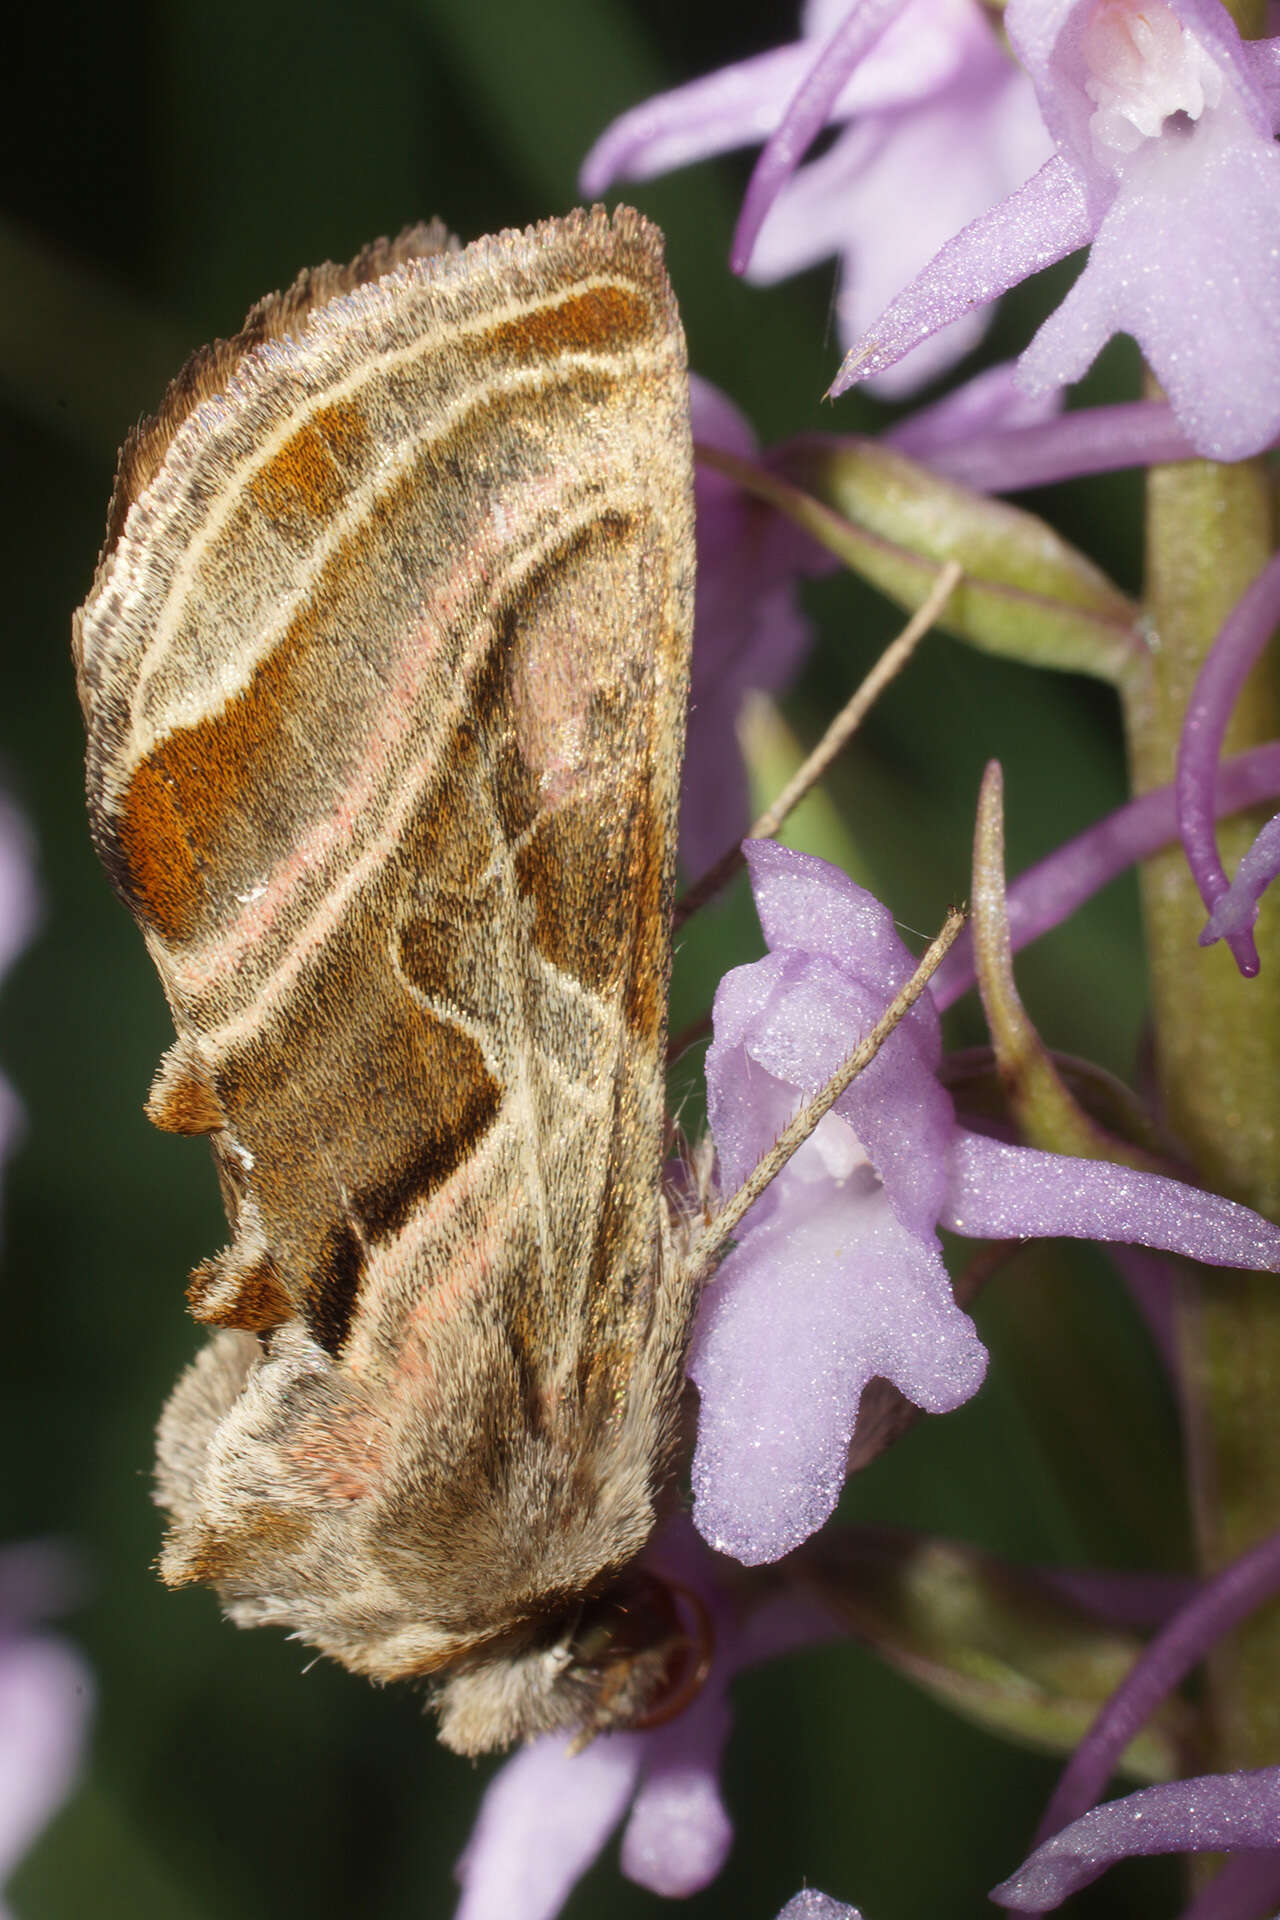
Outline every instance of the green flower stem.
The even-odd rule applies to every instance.
[[[1280,917],[1273,889],[1257,927],[1264,972],[1252,982],[1241,979],[1225,946],[1198,947],[1205,912],[1180,851],[1170,850],[1146,864],[1142,884],[1150,963],[1157,1068],[1168,1121],[1207,1185],[1280,1220]],[[1273,553],[1274,531],[1269,482],[1261,461],[1229,466],[1192,462],[1151,471],[1147,488],[1147,609],[1154,639],[1149,662],[1125,689],[1134,790],[1144,791],[1172,779],[1180,725],[1200,664],[1235,601]],[[1202,1565],[1215,1570],[1280,1524],[1280,1278],[1201,1269],[1182,1288],[1179,1304],[1193,1501]],[[1209,1672],[1215,1765],[1234,1768],[1273,1764],[1280,1756],[1280,1604],[1255,1615],[1216,1655]],[[1273,666],[1265,660],[1246,688],[1226,736],[1228,753],[1274,736],[1279,728]],[[1257,817],[1241,816],[1219,826],[1219,844],[1229,873],[1257,828]]]

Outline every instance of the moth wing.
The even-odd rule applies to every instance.
[[[525,1561],[503,1573],[505,1613],[522,1588],[592,1578],[600,1541],[537,1545],[527,1517],[551,1512],[541,1482],[573,1458],[594,1488],[611,1467],[579,1444],[584,1429],[625,1454],[604,1555],[623,1558],[644,1539],[689,1308],[662,1294],[659,1172],[670,904],[692,606],[692,495],[683,340],[654,229],[624,209],[610,222],[599,210],[403,264],[311,311],[302,330],[254,346],[216,394],[201,390],[118,529],[78,628],[94,832],[114,880],[143,927],[179,1029],[151,1102],[161,1123],[211,1133],[234,1231],[232,1247],[193,1276],[194,1311],[213,1325],[264,1332],[290,1321],[341,1379],[349,1420],[327,1387],[317,1407],[295,1382],[253,1430],[298,1508],[373,1501],[360,1527],[418,1533],[432,1565],[469,1525],[526,1537]],[[188,1556],[196,1576],[253,1585],[253,1549]],[[185,1518],[198,1531],[201,1493],[188,1474]],[[494,1486],[494,1446],[519,1462]],[[405,1521],[406,1488],[432,1486]]]

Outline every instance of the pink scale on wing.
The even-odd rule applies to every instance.
[[[448,631],[455,622],[472,627],[474,637],[487,642],[491,629],[474,630],[475,587],[492,574],[502,556],[494,536],[492,553],[476,549],[461,558],[448,583],[408,637],[362,757],[335,809],[300,839],[290,856],[256,889],[217,939],[176,958],[173,969],[176,989],[187,1001],[196,1002],[223,976],[236,974],[247,955],[286,915],[287,904],[302,881],[313,871],[326,869],[368,829],[370,807],[390,768],[415,766],[415,757],[406,744],[422,725],[423,700]],[[262,998],[274,998],[293,981],[302,962],[325,942],[353,894],[395,850],[435,763],[418,761],[418,780],[405,779],[393,788],[393,805],[362,855],[347,870],[267,984]],[[456,677],[453,711],[463,710],[475,650]],[[433,713],[433,731],[439,736],[450,715]]]
[[[382,1477],[386,1436],[384,1424],[367,1411],[354,1408],[308,1424],[284,1456],[296,1468],[299,1480],[318,1496],[329,1501],[353,1501],[366,1497]]]

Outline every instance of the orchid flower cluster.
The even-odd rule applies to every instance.
[[[786,687],[810,642],[799,583],[844,565],[909,610],[921,605],[945,561],[962,570],[940,620],[961,641],[1042,667],[1092,674],[1115,690],[1135,780],[1132,800],[1006,887],[1000,769],[991,765],[978,800],[969,933],[753,1206],[704,1292],[688,1367],[698,1403],[690,1511],[669,1514],[649,1555],[710,1622],[714,1652],[702,1690],[666,1724],[599,1738],[579,1752],[555,1736],[534,1742],[494,1775],[459,1870],[462,1920],[550,1920],[616,1828],[623,1874],[668,1897],[691,1894],[716,1876],[733,1841],[719,1779],[735,1675],[790,1648],[851,1634],[922,1679],[896,1604],[925,1568],[982,1607],[1092,1638],[1104,1682],[1054,1722],[1065,1773],[1024,1860],[990,1898],[1012,1912],[1047,1912],[1123,1856],[1157,1852],[1227,1856],[1185,1910],[1187,1920],[1251,1920],[1280,1903],[1280,1765],[1246,1696],[1280,1661],[1257,1621],[1280,1589],[1280,1531],[1250,1444],[1276,1427],[1270,1387],[1223,1380],[1222,1354],[1254,1274],[1280,1274],[1280,1031],[1261,905],[1280,864],[1280,815],[1257,831],[1234,815],[1280,795],[1280,740],[1257,667],[1280,613],[1265,452],[1280,438],[1280,39],[1250,38],[1215,0],[805,0],[796,40],[630,110],[604,132],[581,168],[588,195],[762,141],[731,247],[731,269],[763,283],[834,256],[844,357],[831,384],[901,400],[951,370],[981,339],[1000,294],[1087,246],[1079,277],[1012,366],[992,367],[875,438],[812,434],[765,450],[733,402],[694,376],[699,578],[682,861],[693,879],[748,825],[748,782],[734,729],[744,694]],[[1058,1235],[1113,1245],[1184,1412],[1193,1479],[1218,1488],[1231,1522],[1204,1521],[1196,1577],[1160,1583],[1086,1570],[1011,1569],[959,1543],[840,1527],[831,1520],[843,1486],[919,1415],[955,1410],[981,1388],[989,1359],[967,1307],[1002,1252]],[[720,981],[705,1075],[719,1195],[732,1195],[906,985],[915,965],[890,909],[826,861],[750,837],[743,848],[767,953]],[[1012,957],[1135,862],[1144,868],[1158,1112],[1049,1049],[1019,999]],[[1045,522],[994,496],[1124,465],[1148,469],[1147,599],[1135,604]],[[1135,338],[1151,375],[1145,398],[1064,411],[1064,394],[1116,332]],[[1187,1675],[1228,1644],[1239,1657],[1209,1671],[1200,1770],[1160,1730]],[[980,1062],[944,1054],[939,1017],[976,983],[992,1039]],[[858,1920],[842,1899],[804,1889],[779,1920]],[[986,1719],[1013,1738],[1044,1738],[1012,1691]],[[940,1231],[981,1248],[953,1280]],[[1121,1759],[1147,1786],[1101,1801]],[[1172,1285],[1168,1256],[1199,1263],[1200,1288]],[[950,1650],[936,1653],[933,1691],[946,1699]]]

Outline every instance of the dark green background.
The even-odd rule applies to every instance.
[[[452,1867],[487,1772],[443,1753],[413,1692],[376,1692],[275,1634],[237,1634],[205,1593],[165,1594],[149,1569],[160,1531],[148,1490],[153,1419],[198,1337],[181,1307],[184,1272],[224,1237],[204,1150],[147,1128],[140,1103],[170,1029],[141,941],[96,868],[83,822],[79,727],[67,650],[70,611],[89,587],[118,441],[195,344],[235,328],[248,303],[310,264],[437,211],[465,237],[572,206],[577,162],[609,116],[649,92],[786,37],[791,8],[648,0],[424,0],[203,5],[29,9],[10,69],[0,241],[0,413],[5,441],[3,763],[39,837],[44,929],[0,997],[0,1057],[27,1105],[29,1136],[7,1175],[0,1447],[7,1465],[0,1538],[55,1532],[82,1552],[89,1598],[67,1627],[90,1653],[102,1695],[84,1787],[16,1876],[12,1900],[23,1920],[255,1920],[267,1916],[448,1916]],[[753,1673],[741,1683],[726,1788],[741,1836],[724,1876],[688,1912],[765,1920],[804,1882],[861,1904],[869,1920],[963,1920],[1018,1859],[1055,1769],[961,1724],[855,1650],[834,1649]],[[1135,1323],[1101,1256],[1032,1250],[996,1281],[980,1315],[996,1361],[979,1402],[944,1422],[925,1423],[848,1493],[847,1513],[950,1532],[1020,1558],[1176,1565],[1182,1531],[1176,1440],[1164,1394]],[[991,662],[934,637],[829,785],[842,840],[909,930],[930,931],[967,887],[967,838],[983,760],[1005,761],[1014,870],[1122,798],[1122,759],[1113,704],[1093,687]],[[830,267],[768,293],[731,283],[723,264],[745,167],[737,160],[680,174],[633,195],[664,226],[695,365],[748,409],[764,436],[880,418],[859,398],[819,408],[837,357],[829,332]],[[1051,1043],[1130,1073],[1141,1039],[1143,987],[1134,893],[1124,882],[1023,966],[1023,988]],[[896,615],[849,580],[811,594],[823,639],[787,716],[809,738],[891,633]],[[1138,582],[1137,486],[1129,476],[1037,501],[1131,588]],[[699,1010],[718,971],[757,950],[741,895],[691,935],[681,959],[677,1024]],[[1161,1911],[1173,1888],[1158,1869],[1125,1869],[1080,1905],[1093,1914]],[[609,1855],[569,1904],[572,1916],[657,1914],[660,1902],[621,1881]],[[1041,285],[1000,318],[996,344],[1011,352],[1053,293]],[[1133,362],[1111,355],[1094,390],[1132,392]]]

